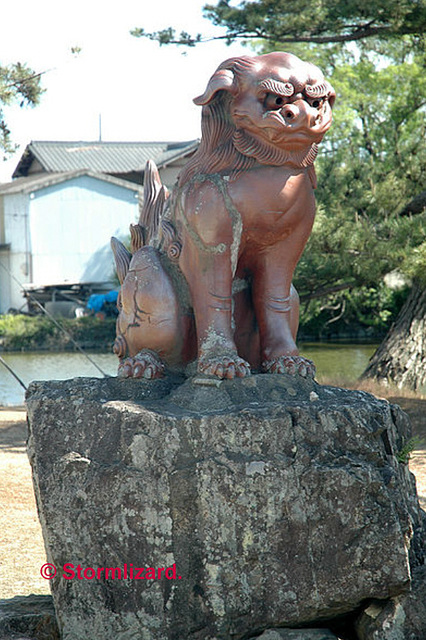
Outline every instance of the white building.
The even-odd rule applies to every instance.
[[[172,189],[180,170],[199,145],[197,140],[183,143],[40,142],[32,142],[26,149],[14,173],[12,182],[0,185],[0,313],[5,313],[10,309],[25,310],[27,305],[23,290],[48,289],[55,294],[56,289],[87,286],[86,293],[108,289],[115,287],[113,258],[110,246],[110,237],[129,238],[129,224],[137,222],[142,198],[142,187],[146,161],[152,158],[158,167],[163,184]]]
[[[107,288],[113,286],[114,267],[110,246],[111,235],[123,238],[128,238],[130,223],[137,222],[139,214],[139,186],[127,181],[85,171],[76,171],[62,174],[45,174],[19,179],[4,185],[0,185],[0,313],[5,313],[11,308],[20,310],[26,307],[26,300],[22,293],[23,288],[39,288],[57,285],[89,284]]]

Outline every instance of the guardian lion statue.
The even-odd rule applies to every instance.
[[[295,343],[299,316],[298,294],[292,284],[293,273],[310,234],[315,214],[314,190],[316,185],[314,162],[319,144],[331,124],[335,92],[318,68],[288,53],[278,52],[255,57],[245,56],[228,59],[220,65],[211,78],[204,93],[193,101],[202,107],[202,138],[198,149],[183,169],[171,195],[162,186],[155,164],[148,163],[145,174],[144,203],[139,223],[132,226],[130,252],[114,237],[112,243],[121,288],[118,301],[117,337],[113,349],[120,359],[119,376],[159,378],[167,367],[183,367],[196,360],[198,373],[222,379],[247,376],[253,371],[314,377],[316,368],[312,362],[300,356]]]

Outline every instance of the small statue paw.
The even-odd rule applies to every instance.
[[[128,378],[143,378],[150,379],[161,378],[164,374],[165,366],[159,357],[155,352],[147,350],[143,350],[135,356],[124,359],[120,364],[118,368],[118,376]]]
[[[279,356],[263,362],[262,367],[263,371],[267,373],[278,374],[282,374],[299,375],[305,378],[314,378],[316,373],[316,368],[313,362],[301,356],[283,355],[284,356]]]
[[[200,358],[198,364],[198,371],[205,375],[215,376],[221,379],[232,379],[239,376],[241,378],[250,375],[250,365],[236,354],[232,355],[205,356]]]

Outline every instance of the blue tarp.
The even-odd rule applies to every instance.
[[[113,303],[117,301],[118,294],[118,290],[114,290],[104,294],[92,294],[89,298],[86,305],[87,308],[95,313],[101,311],[105,303]]]

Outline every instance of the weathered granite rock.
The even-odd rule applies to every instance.
[[[262,635],[258,637],[258,640],[337,640],[337,635],[326,629],[273,629],[265,631]]]
[[[4,600],[0,600],[0,640],[59,640],[59,632],[56,620],[52,597],[45,595],[31,595],[29,596],[17,596],[11,599]]]
[[[426,640],[426,566],[416,568],[413,572],[411,588],[410,592],[390,599],[386,602],[372,602],[364,611],[357,621],[356,628],[360,640]]]
[[[321,386],[312,381],[286,376],[261,375],[228,381],[167,378],[159,381],[82,379],[31,384],[27,397],[30,433],[29,448],[37,499],[49,561],[58,568],[51,585],[63,640],[236,640],[259,635],[268,628],[307,626],[356,610],[367,598],[386,599],[405,593],[410,583],[409,555],[414,565],[422,561],[422,520],[412,475],[394,456],[410,433],[407,418],[399,409],[366,393]],[[140,580],[136,579],[136,567],[152,568]]]

